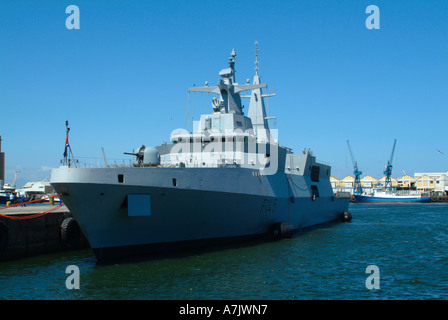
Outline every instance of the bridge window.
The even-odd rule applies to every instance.
[[[319,182],[319,178],[320,168],[319,166],[311,166],[311,181],[315,182]]]

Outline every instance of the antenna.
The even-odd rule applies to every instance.
[[[258,74],[258,69],[259,71],[258,63],[259,65],[258,58],[258,42],[256,39],[255,44],[255,58],[256,56],[255,63],[255,67],[256,65],[255,70],[257,76]]]
[[[235,69],[234,69],[236,54],[235,49],[233,48],[231,53],[231,57],[229,59],[229,65],[232,71],[232,80],[234,84],[235,82]]]
[[[186,108],[185,119],[185,128],[187,131],[188,125],[189,116],[190,112],[189,114],[190,98],[190,90],[188,93]]]
[[[173,130],[173,119],[172,108],[172,104],[171,102],[170,111],[170,132],[174,131]]]

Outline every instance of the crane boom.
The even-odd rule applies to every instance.
[[[357,164],[354,159],[352,151],[350,145],[349,140],[347,140],[347,143],[350,154],[352,161],[353,165],[356,166]]]
[[[394,142],[390,158],[386,166],[386,170],[384,171],[385,177],[385,188],[387,191],[387,189],[391,190],[392,188],[391,176],[392,170],[392,164],[395,148],[397,139],[394,139]]]
[[[351,157],[354,169],[353,173],[355,177],[354,188],[354,193],[358,194],[362,194],[362,188],[360,178],[363,172],[359,171],[357,162],[354,157],[350,146],[349,140],[347,140],[347,143]]]
[[[396,143],[397,140],[395,139],[394,138],[394,142],[390,158],[389,162],[390,162],[391,165],[392,163],[392,162],[394,154]]]

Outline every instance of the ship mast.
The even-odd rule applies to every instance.
[[[234,69],[236,54],[235,49],[233,48],[231,53],[231,57],[229,59],[229,65],[232,72],[232,82],[235,83],[236,83],[235,78],[235,69]]]
[[[256,77],[257,75],[258,77],[258,68],[259,70],[258,66],[259,62],[258,61],[258,41],[255,41],[255,58],[256,56],[255,63],[256,68],[255,66]]]
[[[231,57],[229,59],[229,68],[223,69],[219,72],[219,76],[223,79],[219,79],[217,86],[210,86],[189,88],[189,92],[208,92],[220,95],[219,101],[220,105],[219,111],[222,113],[232,113],[240,115],[243,115],[240,92],[254,89],[265,88],[267,84],[250,84],[240,85],[235,82],[235,71],[234,67],[236,54],[234,48],[231,53]]]
[[[251,119],[255,135],[256,135],[259,141],[269,141],[270,135],[269,126],[267,120],[270,119],[275,119],[275,117],[266,117],[266,111],[263,97],[264,98],[267,97],[275,96],[275,94],[263,94],[260,87],[252,90],[249,107],[248,116]],[[259,68],[258,53],[258,41],[255,41],[255,74],[253,78],[253,85],[260,85],[260,77],[258,73]]]
[[[70,129],[68,121],[66,121],[66,135],[64,151],[63,156],[64,157],[62,161],[61,162],[65,165],[69,167],[71,167],[72,163],[76,168],[76,165],[78,161],[75,159],[74,158],[71,147],[70,146],[68,138],[69,136]]]

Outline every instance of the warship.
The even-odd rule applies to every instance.
[[[217,94],[211,101],[212,113],[201,115],[196,131],[176,130],[172,131],[169,142],[153,147],[141,146],[130,152],[123,152],[133,157],[129,166],[111,166],[92,168],[82,168],[73,161],[67,160],[68,128],[63,165],[52,170],[50,183],[58,193],[88,240],[98,262],[176,250],[183,250],[244,240],[290,237],[295,231],[331,222],[348,221],[352,218],[348,210],[350,194],[335,194],[330,183],[331,166],[318,162],[310,150],[294,154],[292,149],[279,145],[278,138],[269,128],[264,99],[273,95],[261,92],[268,85],[260,83],[258,53],[256,47],[255,72],[252,83],[238,84],[235,79],[235,64],[236,52],[232,50],[228,67],[219,72],[220,78],[216,86],[192,87],[188,92],[203,92]],[[248,114],[244,115],[242,102],[244,98],[250,98]],[[251,91],[247,96],[240,94],[245,91]]]

